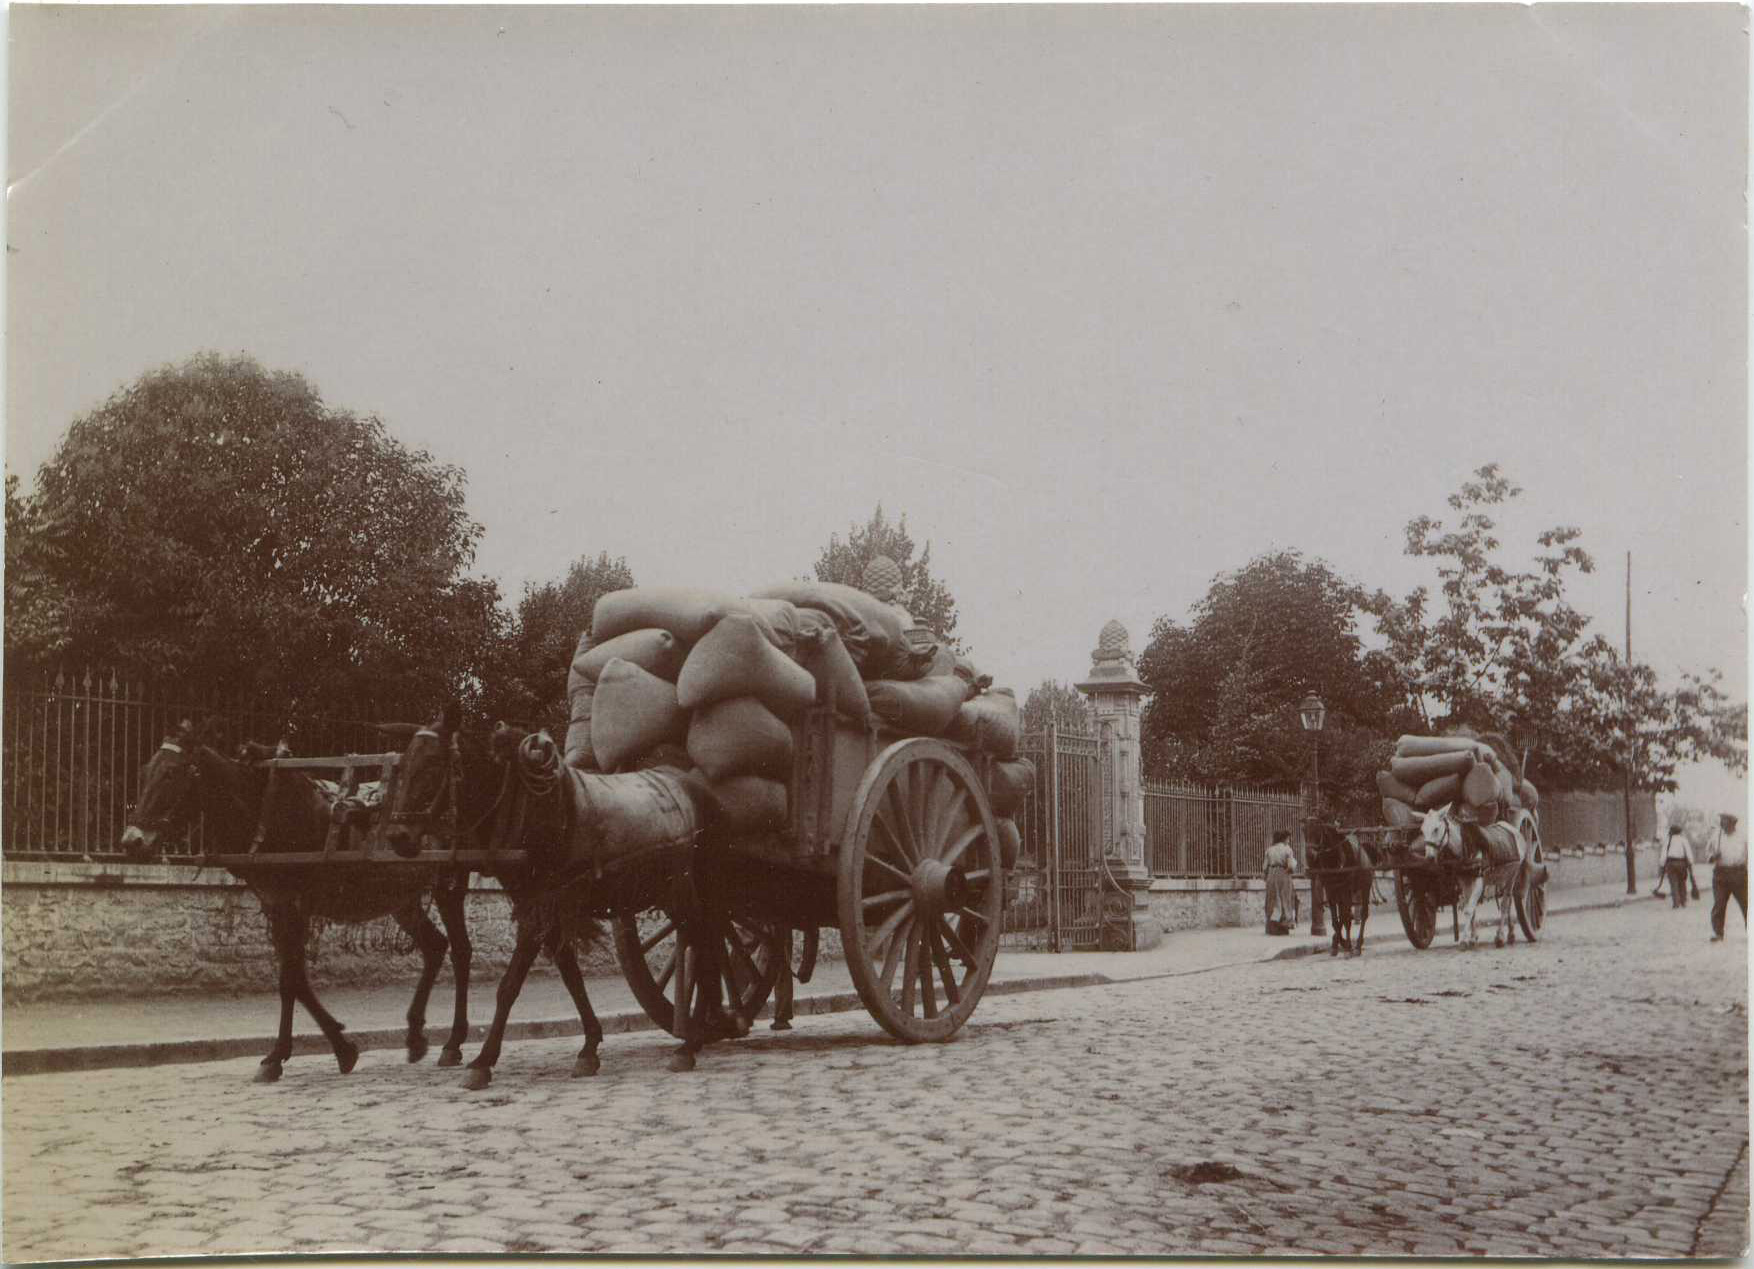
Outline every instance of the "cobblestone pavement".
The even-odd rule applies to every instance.
[[[278,1086],[250,1085],[251,1062],[10,1078],[4,1085],[4,1251],[6,1260],[294,1251],[974,1254],[1725,1256],[1742,1252],[1748,1222],[1747,939],[1710,946],[1703,914],[1645,905],[1557,918],[1537,947],[1372,951],[1359,961],[1308,958],[1095,988],[987,998],[954,1044],[904,1048],[859,1013],[801,1018],[796,1031],[709,1049],[695,1074],[669,1074],[659,1035],[611,1036],[599,1078],[570,1080],[571,1041],[511,1044],[490,1090],[465,1094],[456,1074],[371,1053],[345,1078],[325,1059],[298,1057]]]

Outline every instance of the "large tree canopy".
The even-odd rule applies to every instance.
[[[906,516],[891,524],[879,504],[868,523],[851,525],[845,540],[834,534],[814,565],[815,580],[860,586],[866,566],[877,556],[886,555],[898,565],[903,579],[899,602],[919,621],[952,646],[964,651],[954,633],[957,621],[956,603],[949,589],[930,572],[931,547],[929,541],[915,560],[916,545],[908,532]]]
[[[1146,766],[1151,775],[1208,782],[1295,783],[1307,777],[1314,743],[1299,724],[1298,706],[1307,693],[1316,692],[1327,705],[1327,726],[1321,738],[1320,780],[1325,792],[1343,803],[1360,782],[1368,783],[1384,734],[1398,722],[1393,668],[1381,653],[1365,650],[1356,628],[1367,594],[1320,561],[1307,561],[1295,550],[1261,555],[1237,571],[1217,576],[1185,625],[1160,617],[1139,662],[1140,676],[1153,692],[1142,721]]]
[[[1589,618],[1570,605],[1564,589],[1569,575],[1594,571],[1574,527],[1558,526],[1538,534],[1532,567],[1517,569],[1502,562],[1492,508],[1511,502],[1522,492],[1495,463],[1477,469],[1446,502],[1456,517],[1453,528],[1433,516],[1416,517],[1406,527],[1406,554],[1434,560],[1439,585],[1436,599],[1422,585],[1397,602],[1380,591],[1368,601],[1393,661],[1402,670],[1401,688],[1429,731],[1466,727],[1502,732],[1528,757],[1531,780],[1551,788],[1616,788],[1629,773],[1639,789],[1672,790],[1675,769],[1681,761],[1713,759],[1738,772],[1746,771],[1746,706],[1729,701],[1718,688],[1718,673],[1683,674],[1680,688],[1663,689],[1652,667],[1623,659],[1604,636],[1588,634]]]
[[[562,580],[527,586],[508,630],[496,648],[485,675],[482,708],[488,717],[515,720],[549,728],[556,735],[562,735],[567,723],[566,678],[580,634],[589,630],[596,602],[604,594],[637,584],[626,560],[601,553],[596,557],[582,556],[575,560]]]
[[[465,512],[463,473],[393,439],[380,420],[329,406],[299,374],[267,371],[250,358],[208,354],[148,373],[73,424],[28,498],[7,497],[6,650],[10,663],[98,662],[188,684],[253,694],[294,712],[341,712],[367,697],[413,705],[465,687],[493,633],[498,595],[494,582],[467,577],[482,530]]]
[[[1094,733],[1094,714],[1088,699],[1072,685],[1053,680],[1044,680],[1029,691],[1021,708],[1021,727],[1026,732],[1041,731],[1051,724],[1064,731],[1086,734]]]

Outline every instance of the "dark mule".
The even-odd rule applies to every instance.
[[[456,708],[447,708],[436,722],[414,731],[404,752],[388,831],[393,848],[412,849],[453,808],[469,849],[524,851],[523,862],[475,864],[498,878],[512,902],[516,936],[513,955],[497,989],[495,1018],[465,1080],[466,1089],[486,1088],[499,1059],[510,1012],[536,959],[545,952],[557,967],[579,1013],[585,1040],[573,1066],[573,1076],[596,1075],[603,1033],[588,998],[575,952],[602,937],[598,918],[665,903],[677,917],[681,937],[710,923],[693,889],[690,854],[705,800],[697,778],[672,768],[609,777],[565,768],[555,743],[544,733],[523,733],[500,724],[489,738],[459,731]],[[678,998],[697,1002],[684,1022],[683,1044],[671,1060],[673,1069],[692,1069],[695,1052],[710,1039],[744,1031],[714,1006],[713,992],[691,991],[686,981],[677,985]],[[687,958],[678,976],[713,983],[722,970],[711,958],[714,939],[690,939],[700,954]],[[672,841],[666,825],[679,829]]]
[[[259,1066],[256,1082],[274,1082],[291,1054],[294,1002],[303,1004],[330,1043],[342,1073],[353,1070],[359,1048],[343,1035],[343,1026],[321,1005],[309,980],[305,951],[314,919],[351,925],[391,915],[422,954],[422,971],[407,1013],[407,1057],[417,1062],[429,1048],[424,1032],[425,1007],[449,946],[457,976],[456,1013],[439,1065],[458,1065],[466,1032],[468,944],[464,921],[467,874],[399,865],[330,862],[231,869],[256,895],[264,911],[277,961],[281,1009],[277,1040]],[[332,814],[358,819],[361,809],[350,803],[339,804],[316,782],[297,770],[279,770],[271,791],[266,767],[225,758],[216,750],[217,728],[210,720],[198,734],[188,722],[166,738],[145,769],[140,796],[119,843],[133,859],[153,858],[162,834],[187,826],[198,813],[206,816],[207,846],[216,853],[248,853],[260,823],[267,827],[261,853],[321,851]],[[423,897],[430,890],[446,929],[442,934],[425,913]],[[263,746],[245,746],[239,751],[262,757]]]
[[[1320,877],[1332,932],[1330,955],[1337,956],[1343,948],[1352,957],[1361,955],[1372,896],[1377,862],[1366,845],[1332,825],[1315,819],[1305,819],[1308,869]]]

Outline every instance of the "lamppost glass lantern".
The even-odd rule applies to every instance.
[[[1319,697],[1311,692],[1300,705],[1300,715],[1303,728],[1308,731],[1319,732],[1323,729],[1326,711],[1325,705]]]
[[[1312,759],[1309,815],[1314,816],[1320,813],[1319,761],[1319,735],[1325,723],[1326,706],[1318,696],[1312,692],[1300,704],[1299,711],[1302,727],[1312,734]],[[1311,875],[1310,893],[1312,910],[1311,936],[1324,936],[1323,892],[1319,877]]]

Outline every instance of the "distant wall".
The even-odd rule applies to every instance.
[[[225,873],[188,867],[102,864],[5,863],[0,878],[0,943],[3,947],[4,1002],[165,994],[273,991],[276,987],[275,961],[259,905],[250,890]],[[353,926],[326,925],[308,945],[312,976],[317,985],[364,986],[416,981],[421,960],[392,918]],[[514,941],[509,904],[494,883],[483,883],[468,896],[467,913],[473,953],[472,978],[495,978],[505,969]],[[586,973],[618,973],[607,939],[587,960]],[[448,960],[439,983],[451,982]]]

